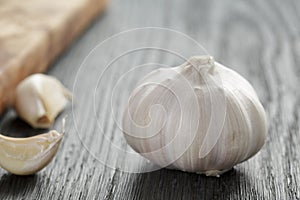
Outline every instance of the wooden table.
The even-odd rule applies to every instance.
[[[73,106],[69,105],[58,118],[53,128],[60,129],[61,119],[67,114],[66,134],[58,153],[55,158],[47,168],[33,176],[19,177],[0,170],[0,199],[183,199],[300,199],[300,135],[299,131],[300,97],[300,3],[295,0],[282,1],[278,0],[260,1],[223,0],[205,1],[158,0],[146,1],[134,0],[130,1],[118,0],[111,0],[106,13],[99,17],[90,27],[57,61],[48,72],[61,80],[74,94]],[[118,126],[124,104],[134,86],[141,76],[158,66],[153,64],[126,73],[134,67],[146,63],[154,62],[176,67],[183,60],[171,52],[154,49],[149,47],[163,47],[173,51],[180,51],[180,55],[189,56],[196,52],[181,36],[179,32],[189,35],[204,46],[215,59],[239,72],[253,84],[267,112],[269,123],[269,130],[266,142],[259,154],[218,178],[207,177],[200,175],[162,169],[145,173],[136,173],[137,160],[129,158],[130,149],[127,145]],[[12,110],[8,110],[1,119],[1,132],[7,135],[23,137],[43,132],[45,130],[33,130],[18,118]],[[122,31],[142,27],[162,27],[180,31],[171,33],[166,28],[159,31],[153,29],[129,31],[110,39],[98,46],[83,64],[84,59],[95,46],[109,37]],[[147,47],[140,50],[129,51],[138,48]],[[127,151],[117,151],[117,147],[122,149]],[[117,59],[122,53],[126,53]]]

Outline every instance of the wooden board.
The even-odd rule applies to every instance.
[[[55,0],[51,1],[43,0],[30,0],[26,1],[10,0],[0,0],[0,112],[13,102],[14,93],[14,89],[19,82],[27,76],[33,73],[45,71],[51,62],[71,43],[103,9],[107,0],[75,0],[69,1]]]
[[[85,97],[94,90],[101,72],[105,67],[106,61],[115,57],[118,50],[141,40],[168,45],[175,44],[179,41],[172,37],[163,37],[159,34],[147,34],[107,46],[108,47],[89,62],[95,66],[94,70],[86,71],[77,80],[80,84],[75,96],[73,110],[70,105],[56,121],[54,128],[60,130],[62,117],[68,114],[65,137],[56,157],[47,168],[34,176],[20,177],[9,174],[0,169],[0,199],[172,199],[259,199],[263,200],[284,199],[300,199],[300,135],[299,131],[300,99],[299,87],[300,83],[300,2],[295,0],[268,0],[264,1],[258,0],[247,1],[243,0],[192,0],[188,1],[176,0],[130,0],[112,0],[106,15],[100,18],[53,66],[48,72],[62,81],[68,88],[72,89],[80,66],[84,59],[95,46],[114,34],[136,27],[154,26],[171,28],[189,35],[205,46],[215,59],[239,72],[252,83],[267,112],[269,127],[268,137],[264,146],[260,153],[219,178],[209,178],[199,175],[163,169],[147,173],[128,173],[109,167],[98,161],[84,148],[83,144],[89,147],[91,152],[97,152],[98,157],[104,158],[104,162],[116,163],[112,167],[127,162],[128,156],[115,151],[112,144],[107,142],[98,132],[98,122],[103,123],[106,138],[110,139],[115,144],[125,148],[126,144],[111,116],[110,106],[111,102],[110,92],[121,75],[132,66],[151,61],[177,65],[180,61],[171,59],[158,52],[142,51],[125,56],[111,68],[105,79],[106,87],[101,85],[94,110],[94,102]],[[17,118],[12,110],[1,119],[0,130],[5,134],[22,137],[39,133],[42,130],[33,130]],[[141,75],[140,71],[136,70],[122,82],[125,87],[115,89],[120,107],[116,107],[116,111],[122,112],[121,103],[125,101],[135,82]],[[81,123],[75,124],[72,113],[79,114],[77,120]],[[79,134],[76,130],[75,125],[82,128]],[[94,121],[95,111],[100,121]],[[137,165],[133,160],[131,166]],[[189,52],[188,47],[182,50]]]

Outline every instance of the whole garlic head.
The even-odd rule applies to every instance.
[[[162,68],[154,71],[144,77],[130,96],[123,118],[123,131],[128,144],[136,151],[149,160],[162,167],[166,167],[204,174],[211,176],[217,176],[229,170],[235,165],[248,159],[257,153],[263,146],[267,131],[266,114],[252,86],[244,78],[234,71],[216,62],[209,56],[194,56],[180,66],[172,68]]]
[[[18,115],[25,121],[35,128],[49,128],[53,123],[57,115],[63,110],[67,103],[71,98],[71,93],[55,78],[47,75],[41,74],[35,74],[26,78],[21,82],[17,85],[16,91],[14,107]]]

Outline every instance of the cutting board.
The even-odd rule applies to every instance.
[[[106,0],[27,0],[23,1],[17,0],[0,0],[0,114],[7,107],[13,104],[14,98],[14,94],[15,88],[19,82],[31,74],[45,71],[49,65],[88,25],[106,6]]]

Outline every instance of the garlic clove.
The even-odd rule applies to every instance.
[[[35,74],[30,76],[25,79],[17,86],[16,91],[15,102],[14,107],[17,113],[22,119],[35,128],[49,128],[53,123],[56,117],[64,108],[69,100],[71,99],[72,95],[56,78],[42,74]]]
[[[51,130],[50,132],[31,137],[25,138],[14,138],[5,136],[0,134],[0,166],[9,172],[13,174],[20,175],[28,175],[36,173],[42,169],[52,160],[56,153],[60,144],[64,134],[61,134],[54,130]]]

